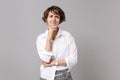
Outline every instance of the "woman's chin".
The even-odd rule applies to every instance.
[[[59,26],[57,25],[51,25],[51,27],[57,28]]]

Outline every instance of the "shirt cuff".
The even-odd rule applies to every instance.
[[[71,68],[70,67],[68,58],[65,58],[66,63],[67,67]]]
[[[50,62],[52,56],[54,55],[52,51],[48,52],[49,51],[44,50],[43,53],[40,54],[40,58],[44,61],[46,62]]]

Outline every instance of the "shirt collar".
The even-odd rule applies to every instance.
[[[58,38],[62,36],[62,30],[59,28],[58,32],[55,39]],[[46,30],[45,33],[44,37],[46,38],[48,35],[48,30]]]

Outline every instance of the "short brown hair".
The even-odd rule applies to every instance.
[[[64,20],[65,22],[65,16],[64,12],[60,7],[56,6],[52,6],[48,8],[44,11],[44,13],[42,19],[45,23],[46,22],[49,12],[53,12],[58,15],[60,16],[60,20],[59,24],[63,22]]]

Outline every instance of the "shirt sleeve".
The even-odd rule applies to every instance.
[[[49,52],[45,50],[43,39],[40,37],[38,37],[36,41],[36,46],[38,54],[41,60],[46,61],[44,62],[49,62],[52,56],[54,55],[52,51]]]
[[[70,52],[69,50],[70,53],[69,56],[65,58],[65,60],[67,64],[68,67],[72,68],[74,65],[75,67],[75,65],[77,62],[77,49],[74,38],[71,36],[70,36],[68,40],[69,48]]]

